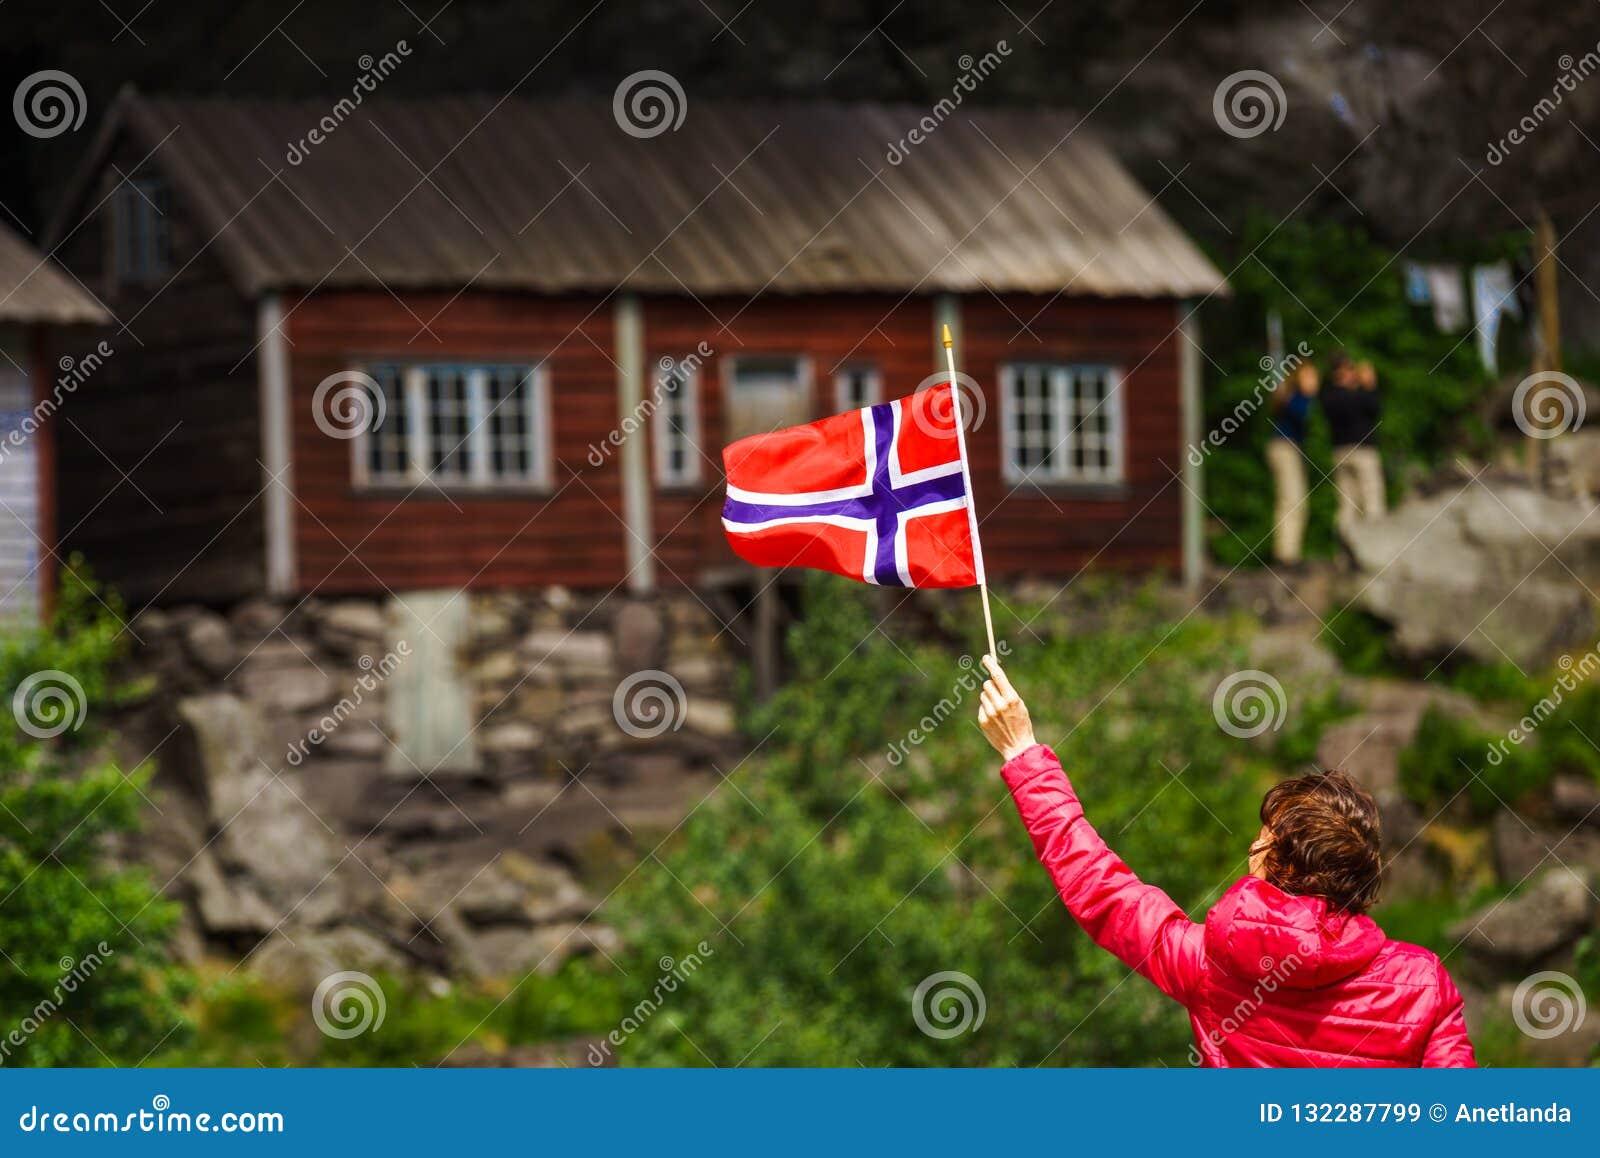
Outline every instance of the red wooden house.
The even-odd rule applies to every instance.
[[[61,506],[69,540],[134,601],[558,583],[594,589],[706,583],[735,563],[720,531],[720,447],[739,435],[910,392],[943,365],[937,330],[951,323],[961,368],[981,385],[985,414],[969,441],[990,574],[1068,577],[1083,567],[1195,569],[1199,559],[1198,485],[1183,450],[1198,437],[1198,348],[1186,301],[1227,290],[1221,275],[1103,147],[1060,111],[960,111],[891,164],[891,148],[926,110],[887,106],[689,104],[681,127],[647,139],[623,130],[608,102],[455,99],[321,103],[151,99],[129,92],[118,99],[66,197],[50,240],[60,259],[113,309],[118,355],[80,401],[61,443]]]

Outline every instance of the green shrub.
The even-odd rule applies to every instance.
[[[145,769],[122,769],[108,753],[102,721],[122,695],[114,670],[128,640],[114,599],[99,592],[73,562],[67,569],[59,609],[48,627],[11,628],[0,639],[0,687],[13,714],[0,729],[0,946],[7,962],[0,970],[0,1007],[13,1022],[0,1030],[5,1065],[92,1065],[136,1063],[159,1044],[183,1037],[182,975],[167,965],[166,943],[178,910],[161,899],[144,872],[116,867],[107,857],[108,842],[136,831],[148,779]]]
[[[583,1037],[601,1037],[619,1024],[624,1014],[625,978],[607,963],[573,958],[554,975],[531,974],[516,983],[461,982],[436,993],[415,978],[379,976],[372,983],[382,994],[384,1014],[381,1023],[345,1039],[329,1036],[316,1028],[309,999],[243,972],[208,978],[197,987],[189,1007],[196,1030],[189,1041],[162,1051],[154,1060],[161,1065],[210,1066],[296,1065],[301,1066],[377,1066],[434,1065],[474,1045],[494,1056],[512,1047]]]
[[[606,907],[641,960],[680,955],[704,938],[714,952],[620,1050],[624,1063],[811,1065],[1143,1064],[1184,1058],[1189,1035],[1181,1010],[1086,939],[1063,909],[1032,850],[974,721],[977,683],[957,660],[958,649],[887,638],[850,584],[818,580],[789,642],[794,681],[754,715],[752,735],[766,740],[658,854],[666,871],[639,873]],[[1136,601],[1094,628],[1045,639],[1015,638],[1007,667],[1029,703],[1038,735],[1062,756],[1102,834],[1136,869],[1198,914],[1243,872],[1261,793],[1272,771],[1249,743],[1223,734],[1213,719],[1209,694],[1220,674],[1246,666],[1231,628],[1196,617],[1176,624]],[[981,1028],[946,1039],[919,1032],[911,1004],[920,982],[948,970],[968,974],[982,990],[987,1010]]]
[[[1554,771],[1536,747],[1509,745],[1504,736],[1492,735],[1433,706],[1424,713],[1412,743],[1400,753],[1398,767],[1400,788],[1420,805],[1439,807],[1459,797],[1467,801],[1473,814],[1484,818],[1502,807],[1512,806],[1547,783]]]

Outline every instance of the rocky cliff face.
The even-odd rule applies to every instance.
[[[729,633],[697,596],[684,592],[648,601],[587,598],[549,591],[443,595],[417,606],[361,600],[245,604],[225,616],[198,608],[146,611],[138,617],[136,672],[149,689],[123,723],[125,758],[157,765],[150,821],[137,855],[188,909],[184,946],[189,956],[220,955],[289,984],[305,985],[339,968],[403,969],[494,977],[555,968],[572,952],[608,952],[616,934],[591,920],[599,897],[716,785],[736,759]]]

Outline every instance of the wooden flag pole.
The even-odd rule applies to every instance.
[[[942,342],[945,350],[950,379],[952,415],[955,426],[964,485],[967,497],[967,506],[975,572],[982,598],[984,620],[988,645],[988,654],[999,659],[997,650],[990,606],[973,489],[964,437],[964,426],[960,392],[953,355],[953,340],[948,324],[942,324]]]

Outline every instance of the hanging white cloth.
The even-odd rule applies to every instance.
[[[1474,324],[1477,345],[1482,362],[1491,374],[1497,373],[1497,345],[1498,331],[1502,315],[1520,316],[1520,308],[1516,299],[1511,267],[1508,262],[1503,261],[1490,265],[1481,265],[1473,268],[1471,275]]]

